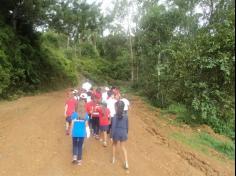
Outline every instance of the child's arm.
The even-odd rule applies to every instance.
[[[85,123],[86,127],[89,127],[87,119]]]
[[[107,109],[108,113],[108,116],[109,124],[111,124],[111,118],[110,111],[111,110]]]
[[[86,132],[87,136],[85,137],[89,138],[90,136],[90,131],[88,123],[88,121],[85,122],[86,128]]]
[[[65,107],[64,116],[67,117],[66,113],[68,108],[68,105],[66,103]]]
[[[74,124],[74,120],[72,120],[71,125],[70,135],[72,135],[73,128]]]

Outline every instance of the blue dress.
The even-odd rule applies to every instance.
[[[112,119],[112,127],[111,131],[112,137],[114,141],[126,141],[128,138],[128,118],[127,114],[123,114],[123,117],[118,117],[116,114]]]

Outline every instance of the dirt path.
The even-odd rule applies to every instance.
[[[111,145],[106,148],[102,147],[101,143],[92,138],[86,140],[83,156],[83,166],[75,166],[71,164],[71,138],[64,135],[64,121],[63,112],[65,96],[65,91],[61,91],[30,97],[25,97],[15,101],[9,102],[0,102],[0,176],[72,176],[76,175],[85,176],[116,176],[127,175],[123,168],[121,153],[118,154],[118,160],[116,164],[112,165],[110,161],[111,157]],[[183,148],[174,142],[169,140],[164,134],[168,128],[161,122],[154,121],[155,113],[149,110],[138,97],[130,97],[132,108],[129,113],[130,128],[129,139],[127,144],[130,169],[129,176],[183,176],[224,175],[229,176],[234,175],[234,168],[233,163],[220,163]]]

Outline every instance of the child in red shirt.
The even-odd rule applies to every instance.
[[[92,117],[91,117],[93,105],[94,103],[92,98],[91,101],[85,103],[85,110],[89,117],[89,127],[91,131],[92,128]]]
[[[95,136],[97,140],[98,138],[99,140],[99,112],[101,107],[100,106],[97,99],[95,97],[93,100],[92,111],[91,116],[92,122],[92,126],[94,138]]]
[[[99,110],[99,120],[100,134],[100,138],[103,142],[103,146],[106,147],[107,147],[107,133],[109,129],[110,119],[110,111],[107,107],[106,103],[102,103],[102,107]]]
[[[101,88],[99,87],[98,87],[95,92],[94,94],[96,98],[98,101],[99,102],[101,102],[102,98]]]
[[[71,116],[75,111],[77,107],[77,100],[74,99],[74,96],[72,92],[70,92],[69,95],[69,97],[65,104],[65,108],[64,115],[66,119],[66,134],[69,135],[70,126],[71,122]]]

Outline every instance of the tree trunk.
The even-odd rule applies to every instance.
[[[96,45],[97,33],[95,31],[93,34],[93,39],[92,37],[93,44],[96,50],[97,50],[97,43]]]
[[[131,36],[129,33],[129,40],[130,48],[131,62],[131,80],[133,83],[134,79],[134,59],[132,45]]]
[[[68,34],[67,41],[67,50],[69,48],[70,40],[70,38]]]
[[[75,59],[77,56],[77,47],[75,42]]]
[[[12,18],[13,21],[12,22],[13,28],[16,32],[17,28],[17,18],[18,10],[18,6],[16,6],[13,11],[13,20]]]
[[[131,63],[131,80],[133,84],[134,81],[134,59],[132,45],[131,35],[130,28],[130,19],[128,19],[128,26],[129,40],[130,49]]]
[[[138,83],[139,77],[139,62],[137,60],[136,71],[136,80]]]
[[[213,0],[210,0],[210,13],[209,20],[209,24],[212,24],[213,20],[214,8],[214,4]]]

